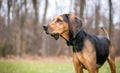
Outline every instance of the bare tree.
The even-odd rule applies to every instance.
[[[35,26],[35,28],[33,29],[37,30],[38,25],[37,27],[38,21],[38,5],[37,0],[32,0],[33,4],[34,12],[35,12],[35,16],[34,23],[33,23]]]
[[[80,0],[80,9],[79,13],[80,11],[79,17],[83,20],[84,8],[85,8],[86,0]]]
[[[2,0],[0,0],[0,10],[2,6]]]
[[[78,14],[77,9],[77,1],[75,0],[74,7],[75,15],[77,15]]]
[[[7,12],[8,16],[8,25],[10,22],[10,9],[12,5],[12,0],[8,0],[7,2],[8,14]]]
[[[73,0],[70,0],[69,9],[69,13],[73,12],[70,10],[72,10],[71,7],[73,4],[72,5]],[[57,5],[56,4],[56,6],[57,6]]]
[[[113,24],[113,20],[112,17],[113,19],[112,13],[113,9],[112,8],[112,0],[109,0],[109,34],[111,41],[112,39],[113,33],[114,29],[113,31],[114,27]]]
[[[98,5],[96,5],[95,14],[95,34],[99,35],[97,34],[99,34],[99,27],[98,29],[99,26],[100,16],[99,9],[100,11],[100,6]]]
[[[39,15],[38,11],[39,13],[38,2],[40,0],[32,0],[34,12],[34,18],[35,16],[33,23],[33,27],[34,35],[33,39],[34,38],[33,42],[37,44],[34,44],[34,48],[36,49],[40,48],[39,43],[40,45],[40,41],[37,39],[40,38],[39,35],[40,37],[39,33],[40,35],[39,30],[38,23],[39,19]]]
[[[20,55],[23,56],[25,53],[26,49],[25,45],[26,47],[24,37],[24,31],[23,33],[24,29],[24,25],[26,20],[27,14],[27,7],[26,9],[27,1],[25,0],[23,1],[21,1],[21,7],[25,7],[24,10],[25,12],[22,13],[20,17],[20,28],[19,26],[21,34],[20,37],[21,42],[20,43],[21,47],[21,51]]]
[[[46,17],[48,6],[48,0],[45,0],[45,7],[43,17],[42,21],[42,25],[44,25],[46,21]],[[46,50],[45,45],[46,40],[45,36],[46,37],[43,33],[42,38],[42,48],[41,46],[42,51],[42,55],[45,56],[46,56],[46,52],[45,54]]]
[[[42,24],[43,26],[46,21],[46,17],[48,6],[48,0],[45,0],[45,7],[43,17],[42,22]]]

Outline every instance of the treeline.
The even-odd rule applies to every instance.
[[[39,56],[54,56],[65,55],[70,56],[72,53],[72,49],[69,47],[67,47],[66,42],[60,38],[58,41],[54,40],[53,38],[46,35],[42,27],[45,24],[51,19],[49,18],[47,18],[48,10],[50,7],[50,0],[0,0],[0,56],[6,57],[8,55],[22,56],[26,55]],[[114,44],[117,51],[116,55],[120,55],[120,44],[119,46],[120,40],[120,21],[117,23],[113,24],[113,18],[114,13],[111,11],[116,10],[113,6],[113,4],[111,0],[109,0],[107,1],[108,5],[108,9],[109,13],[107,18],[100,10],[102,8],[101,3],[101,2],[96,0],[92,0],[93,4],[92,8],[91,6],[88,5],[90,4],[88,0],[69,0],[69,7],[70,8],[69,12],[69,13],[73,13],[81,18],[84,24],[84,27],[86,31],[93,34],[93,33],[98,34],[102,34],[104,35],[99,28],[99,27],[102,22],[103,27],[105,27],[109,33],[110,36],[113,44]],[[56,9],[61,9],[63,1],[58,1],[56,0]],[[93,10],[89,11],[90,6]],[[70,7],[73,6],[73,9],[72,11]],[[58,6],[57,4],[59,3],[60,5]],[[55,10],[56,12],[57,14],[57,10]]]

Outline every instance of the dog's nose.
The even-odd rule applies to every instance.
[[[46,32],[48,28],[46,25],[45,26],[44,24],[43,28]]]

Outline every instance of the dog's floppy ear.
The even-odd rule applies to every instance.
[[[81,30],[82,26],[82,21],[77,17],[73,14],[63,14],[62,16],[64,21],[67,23],[68,23],[69,33],[69,41],[67,41],[67,44],[68,46],[73,45],[73,40],[80,30]]]
[[[67,23],[68,23],[69,19],[68,15],[69,17],[69,14],[63,14],[62,16],[64,21]]]
[[[82,22],[79,18],[72,14],[69,14],[68,18],[69,18],[68,24],[69,26],[69,32],[71,33],[73,38],[75,37],[82,27]]]

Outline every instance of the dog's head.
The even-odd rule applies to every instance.
[[[82,26],[82,21],[77,17],[73,14],[63,14],[61,15],[60,15],[56,17],[52,20],[53,21],[48,24],[49,25],[43,26],[43,27],[47,34],[51,35],[52,36],[57,40],[59,37],[60,36],[65,37],[67,41],[69,41],[71,36],[72,37],[74,38],[81,28]]]

